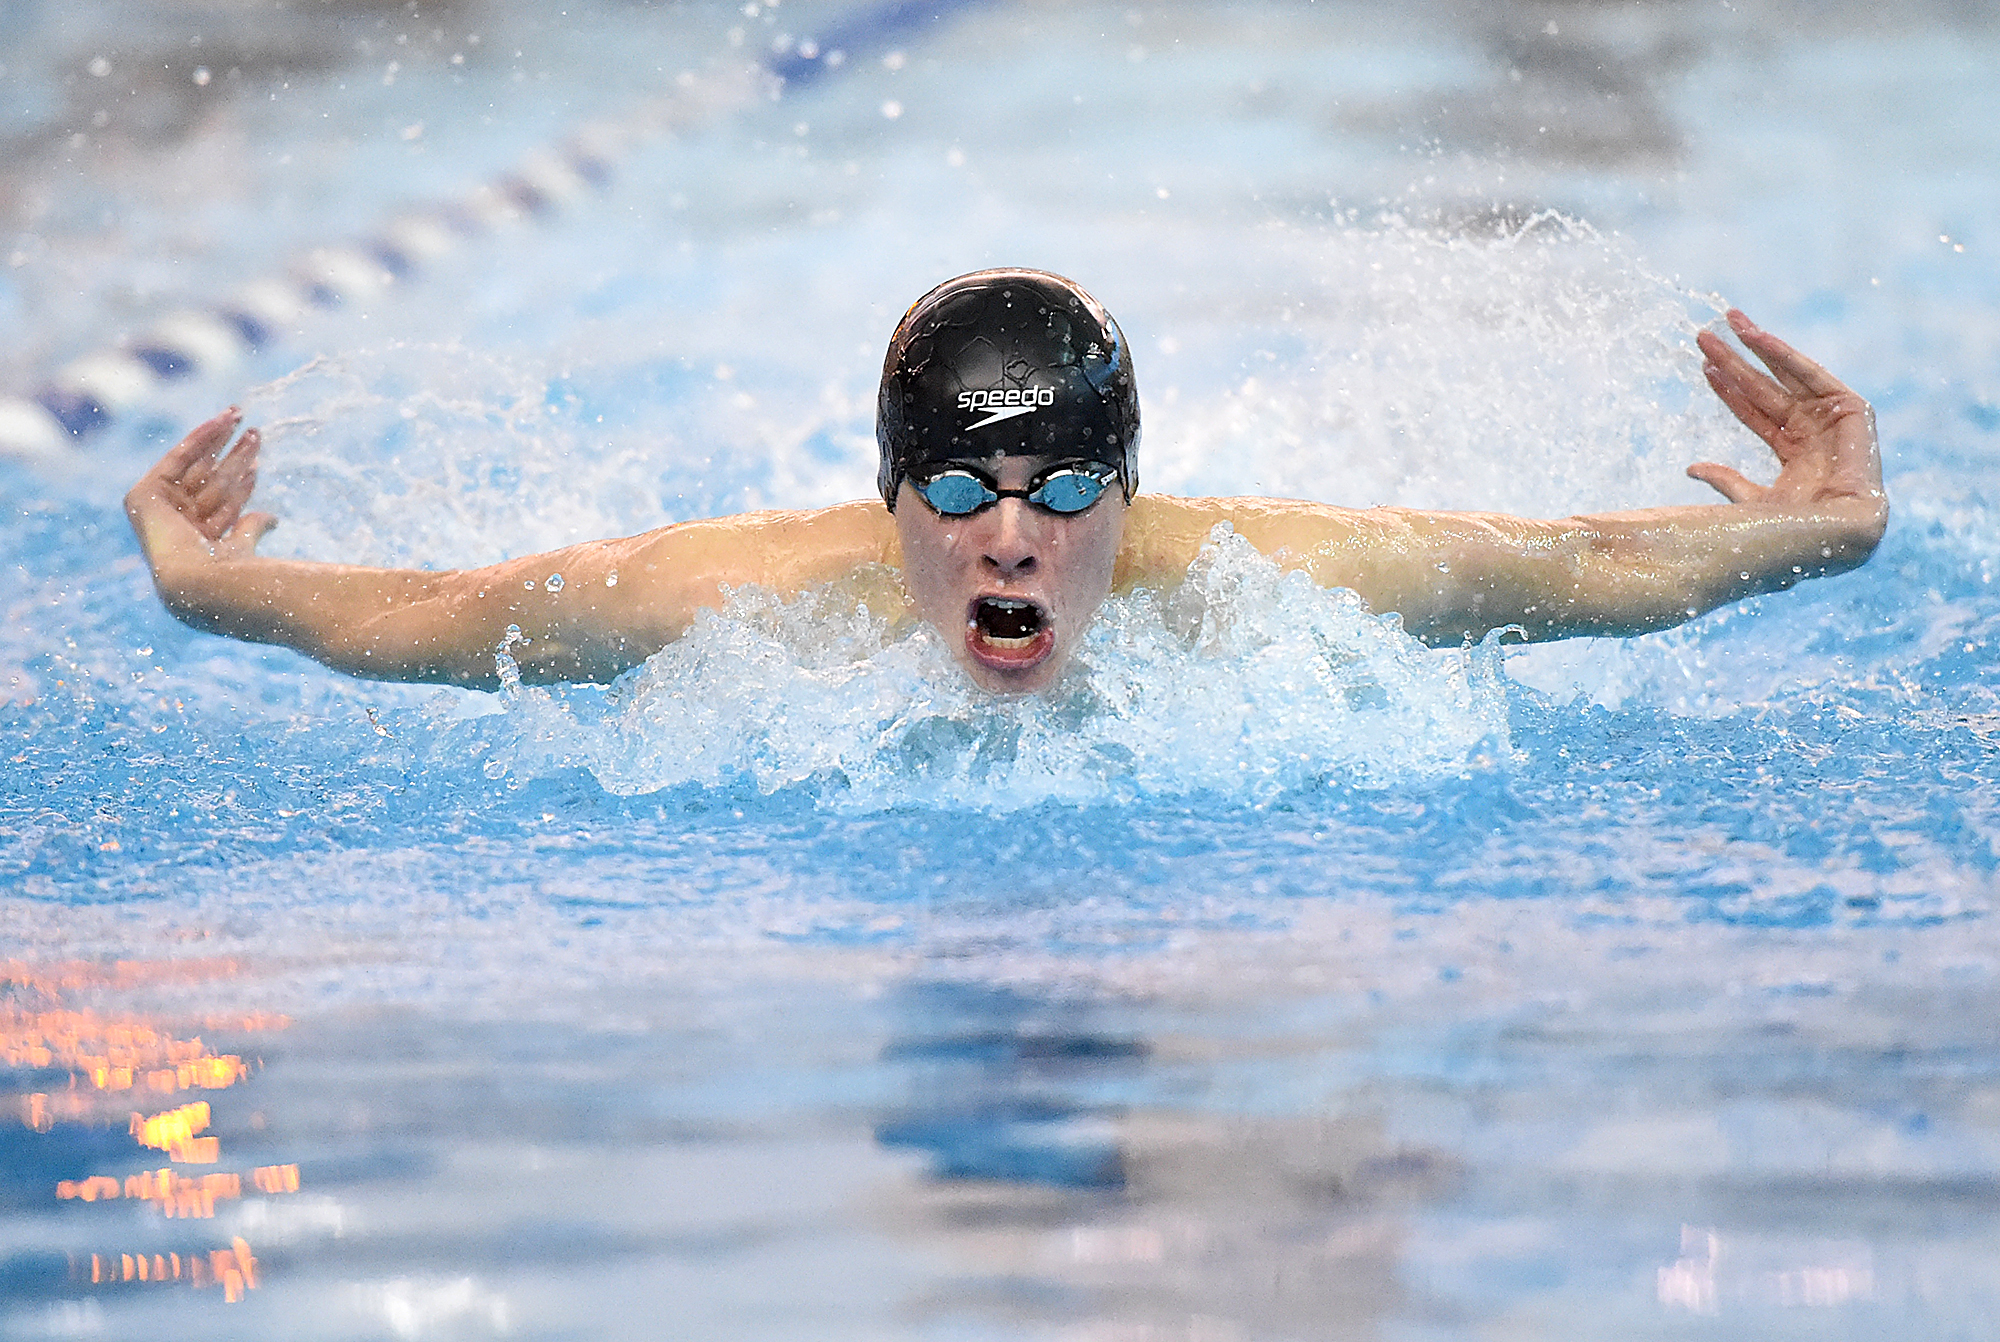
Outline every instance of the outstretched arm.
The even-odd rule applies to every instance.
[[[197,427],[130,490],[125,504],[163,602],[178,618],[201,630],[295,649],[336,669],[375,679],[440,682],[490,689],[497,684],[494,653],[516,628],[522,638],[509,648],[527,681],[607,681],[682,635],[701,606],[720,606],[725,588],[755,583],[790,592],[883,558],[889,533],[864,504],[805,513],[764,513],[670,527],[630,538],[594,541],[474,570],[440,573],[278,559],[257,555],[256,545],[278,519],[248,510],[261,443],[255,428],[236,436],[241,416],[233,409]]]
[[[1466,582],[1444,593],[1422,631],[1436,641],[1450,641],[1514,623],[1533,641],[1576,635],[1627,635],[1668,628],[1724,604],[1856,568],[1871,556],[1883,534],[1889,514],[1872,411],[1866,401],[1816,363],[1732,308],[1728,326],[1769,372],[1759,370],[1713,331],[1699,334],[1704,376],[1727,407],[1771,448],[1779,467],[1775,482],[1763,487],[1720,463],[1697,463],[1687,473],[1717,489],[1727,504],[1641,510],[1537,524],[1515,541],[1512,557],[1493,553],[1488,537],[1476,532],[1453,545],[1466,562]]]
[[[1727,407],[1771,447],[1779,466],[1776,481],[1765,487],[1716,462],[1695,464],[1688,474],[1713,486],[1728,502],[1541,520],[1486,514],[1384,509],[1354,510],[1272,501],[1226,501],[1213,520],[1228,518],[1252,544],[1330,585],[1353,588],[1375,611],[1398,611],[1410,631],[1434,644],[1449,645],[1514,625],[1535,641],[1582,635],[1630,635],[1668,628],[1726,603],[1854,568],[1869,558],[1883,534],[1888,512],[1871,409],[1863,399],[1810,359],[1732,310],[1729,326],[1769,372],[1762,372],[1713,332],[1699,335],[1706,378]]]

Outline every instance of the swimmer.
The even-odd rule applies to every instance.
[[[1733,601],[1856,568],[1876,549],[1888,518],[1871,407],[1825,370],[1733,309],[1727,324],[1768,373],[1711,331],[1698,336],[1708,384],[1778,458],[1775,483],[1763,486],[1716,462],[1688,467],[1727,501],[1546,520],[1244,497],[1200,499],[1138,493],[1139,407],[1129,348],[1113,319],[1075,283],[1043,271],[987,270],[949,280],[921,298],[901,320],[889,347],[878,400],[879,500],[697,520],[454,573],[396,570],[261,557],[255,547],[278,519],[249,510],[261,440],[233,409],[197,427],[131,489],[125,504],[163,602],[195,629],[288,647],[357,677],[495,688],[495,651],[506,642],[525,682],[608,681],[677,639],[730,589],[750,584],[788,596],[868,572],[895,574],[910,612],[934,626],[971,680],[999,695],[1042,691],[1061,677],[1099,606],[1113,592],[1179,583],[1216,525],[1226,523],[1264,555],[1329,587],[1345,587],[1428,643],[1448,647],[1511,627],[1522,640],[1637,634],[1667,628]]]

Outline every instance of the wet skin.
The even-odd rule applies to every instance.
[[[996,693],[1027,693],[1042,690],[1058,679],[1100,604],[1110,594],[1128,507],[1115,485],[1081,514],[1057,515],[1010,496],[968,517],[942,517],[906,479],[900,487],[894,514],[906,587],[918,614],[942,633],[954,657],[978,686]],[[1059,456],[997,456],[951,463],[983,473],[1004,489],[1024,489],[1040,472],[1069,459]]]

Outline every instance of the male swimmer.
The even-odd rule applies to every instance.
[[[700,608],[721,606],[727,589],[750,584],[787,595],[851,577],[876,564],[899,576],[909,609],[935,627],[970,678],[992,693],[1038,692],[1060,678],[1098,607],[1111,592],[1179,582],[1216,525],[1224,522],[1276,563],[1349,590],[1429,643],[1452,645],[1513,625],[1528,639],[1635,634],[1670,627],[1722,604],[1860,566],[1880,542],[1888,512],[1870,406],[1817,364],[1731,310],[1727,322],[1768,376],[1712,332],[1699,335],[1706,377],[1721,401],[1774,451],[1780,469],[1768,487],[1714,462],[1688,468],[1728,502],[1543,520],[1255,498],[1192,499],[1137,493],[1139,407],[1129,348],[1112,318],[1075,283],[1045,272],[1005,268],[961,276],[932,289],[903,316],[889,347],[877,405],[881,500],[689,522],[465,571],[433,573],[268,558],[254,552],[276,517],[249,511],[260,438],[233,409],[197,427],[130,490],[125,506],[168,610],[198,629],[289,647],[358,677],[495,687],[495,651],[519,628],[511,650],[525,681],[608,681],[684,634]]]

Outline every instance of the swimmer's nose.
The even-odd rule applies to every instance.
[[[1004,497],[994,508],[995,520],[984,548],[985,562],[1003,578],[1023,576],[1037,570],[1039,545],[1034,515],[1024,500]]]

